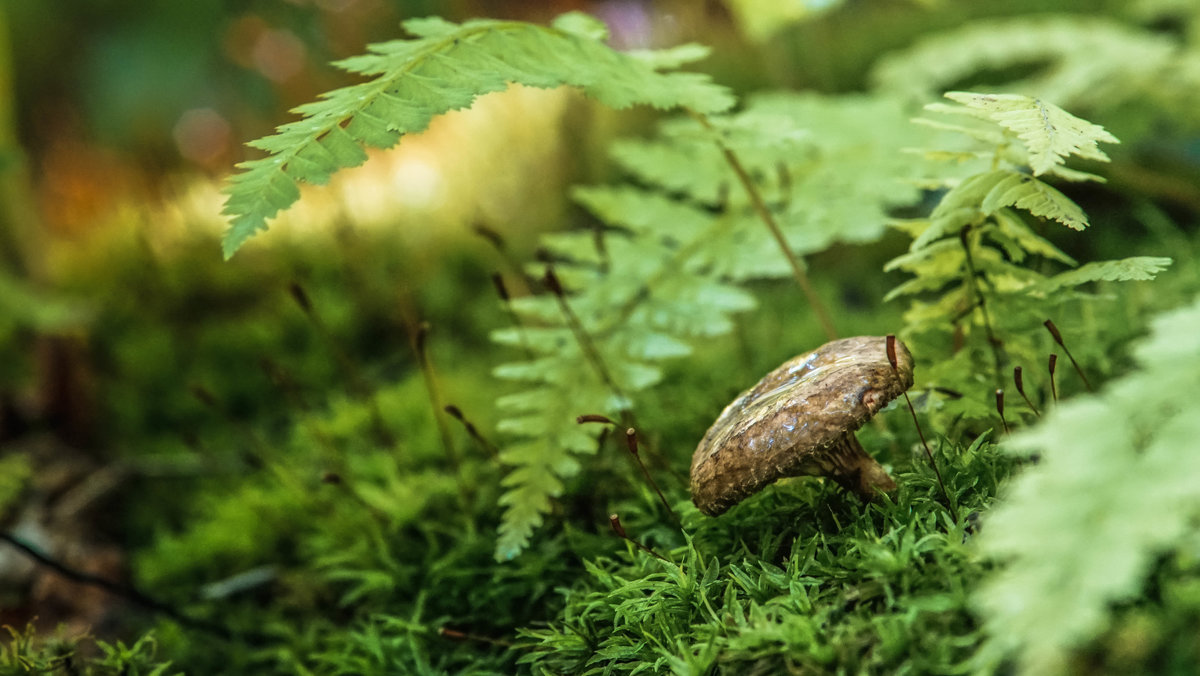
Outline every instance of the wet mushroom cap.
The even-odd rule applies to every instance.
[[[913,384],[913,359],[907,348],[897,339],[895,347],[897,367],[894,372],[888,359],[885,336],[838,339],[783,363],[726,407],[705,435],[694,453],[691,469],[692,499],[701,511],[714,517],[779,478],[804,475],[828,475],[868,499],[873,487],[888,491],[895,486],[884,470],[863,452],[852,434],[885,405]],[[864,465],[847,471],[837,449]],[[873,474],[858,488],[859,473]]]

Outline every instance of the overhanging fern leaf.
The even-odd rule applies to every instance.
[[[415,38],[372,45],[368,54],[340,61],[337,66],[372,78],[365,82],[329,92],[321,100],[295,108],[304,118],[281,126],[276,134],[251,143],[269,156],[238,164],[242,171],[230,180],[224,212],[231,222],[222,244],[227,259],[253,234],[267,228],[267,220],[299,199],[298,183],[324,184],[335,171],[360,164],[367,159],[363,147],[391,148],[403,134],[422,131],[436,115],[469,106],[478,95],[503,89],[512,82],[537,87],[575,86],[605,104],[619,109],[640,104],[661,108],[684,107],[703,113],[719,112],[734,103],[728,91],[698,74],[659,71],[660,65],[676,66],[702,53],[697,49],[674,50],[657,59],[653,54],[623,54],[604,45],[604,24],[575,12],[558,18],[550,28],[519,22],[476,20],[459,25],[435,18],[406,21],[404,27]]]
[[[1015,135],[1023,142],[1029,155],[1029,164],[1035,176],[1051,171],[1068,156],[1073,155],[1093,160],[1107,162],[1109,158],[1098,146],[1098,142],[1119,143],[1118,139],[1100,126],[1074,116],[1055,105],[1032,97],[1010,94],[981,94],[965,92],[948,92],[946,97],[963,105],[966,109],[983,118],[994,122]]]
[[[1200,437],[1200,419],[1186,405],[1200,388],[1200,298],[1190,306],[1156,319],[1150,337],[1134,351],[1142,369],[1110,384],[1099,396],[1078,398],[1056,408],[1034,428],[1010,440],[1010,449],[1041,454],[1040,460],[1015,481],[1006,500],[989,515],[978,541],[982,553],[1005,563],[974,596],[989,639],[981,654],[993,663],[1008,653],[1016,656],[1021,673],[1062,673],[1068,651],[1098,635],[1107,625],[1109,605],[1136,596],[1155,557],[1168,550],[1184,532],[1194,531],[1200,512],[1200,454],[1196,453],[1195,440]]]

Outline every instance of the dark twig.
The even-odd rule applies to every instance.
[[[524,267],[508,248],[504,237],[498,232],[481,224],[476,224],[471,227],[475,233],[490,244],[505,263],[513,272],[521,277],[527,287],[532,288],[536,287],[536,281],[524,271]]]
[[[1018,392],[1025,402],[1036,416],[1040,417],[1040,412],[1034,405],[1027,395],[1023,386],[1022,367],[1017,365],[1014,369],[1014,383]]]
[[[242,453],[242,460],[251,468],[260,469],[267,465],[267,458],[271,457],[271,448],[252,427],[222,406],[213,393],[205,387],[200,385],[192,385],[189,390],[195,398],[204,405],[217,413],[246,439],[251,449]]]
[[[598,414],[586,414],[584,415],[577,416],[576,420],[577,424],[592,423],[601,423],[614,425],[618,424],[616,422],[606,416]]]
[[[517,331],[519,340],[522,348],[528,359],[533,360],[534,354],[528,342],[524,326],[512,306],[511,297],[503,278],[499,273],[494,273],[492,276],[493,285],[501,301],[510,320]]]
[[[510,641],[483,636],[478,634],[469,633],[445,627],[440,627],[437,632],[439,636],[450,640],[478,642],[496,646],[509,647],[515,645]]]
[[[367,397],[370,390],[360,371],[344,350],[342,350],[317,311],[305,289],[297,281],[291,281],[288,286],[289,295],[308,319],[339,367],[351,390],[356,396]]]
[[[270,381],[284,396],[289,405],[300,411],[310,411],[311,407],[304,399],[296,382],[284,368],[264,356],[260,361],[260,366]],[[319,445],[324,452],[327,461],[341,466],[342,460],[342,454],[327,432],[309,416],[299,416],[300,423]]]
[[[552,266],[547,265],[543,281],[547,289],[553,294],[568,325],[586,359],[603,382],[617,398],[623,402],[628,402],[629,400],[613,379],[596,345],[578,317],[568,303],[565,292]]]
[[[661,490],[650,474],[641,457],[635,428],[626,428],[625,433],[626,445],[629,452],[649,484],[653,489],[662,503],[678,526],[682,527],[681,520],[669,504]],[[617,422],[603,415],[597,414],[584,414],[576,417],[577,424],[596,423],[617,426]]]
[[[638,445],[636,430],[633,428],[627,428],[625,432],[626,441],[629,452],[632,455],[644,476],[658,496],[659,499],[678,526],[682,527],[682,522],[678,516],[672,508],[659,487],[650,474],[640,456]]]
[[[428,355],[427,338],[431,327],[428,322],[421,322],[410,333],[411,347],[420,367],[438,433],[448,459],[455,473],[464,510],[470,502],[462,471],[461,460],[450,436],[443,414],[436,374]]]
[[[995,383],[1002,384],[1001,372],[1004,359],[1000,349],[1001,344],[993,329],[984,295],[978,281],[978,273],[975,266],[970,244],[970,225],[963,227],[959,233],[960,242],[963,248],[968,274],[968,278],[974,299],[973,306],[978,307],[980,311],[986,338],[993,355]]]
[[[995,397],[996,409],[998,412],[1004,429],[1006,434],[1010,434],[1011,432],[1004,414],[1004,393],[1002,389],[995,389]]]
[[[755,212],[768,229],[788,261],[794,277],[808,301],[829,340],[837,339],[837,334],[831,315],[813,287],[804,269],[804,265],[789,246],[781,229],[751,178],[738,157],[726,144],[718,140],[718,145],[726,161],[747,193]],[[716,136],[716,131],[706,116],[692,111],[687,112],[707,131]]]
[[[132,586],[120,583],[74,569],[42,553],[28,544],[7,532],[0,531],[0,541],[6,542],[41,565],[72,581],[101,589],[108,593],[127,600],[137,605],[170,618],[183,626],[201,630],[227,640],[234,639],[234,634],[228,627],[184,614],[173,606],[150,596]]]
[[[639,549],[665,562],[670,561],[652,549],[629,536],[621,523],[617,514],[613,513],[609,517],[611,529],[620,537],[631,543]]]
[[[465,417],[460,408],[452,404],[444,406],[445,412],[460,422],[464,427],[469,435],[480,445],[490,458],[496,459],[499,454],[498,448],[480,433],[476,427]]]
[[[902,392],[908,407],[929,462],[935,473],[936,478],[946,500],[953,519],[957,523],[959,518],[956,506],[945,484],[941,473],[926,439],[915,413],[915,409],[906,390],[902,388]],[[886,339],[886,351],[889,362],[896,378],[900,380],[895,344],[897,339],[894,334],[887,334]]]
[[[1089,392],[1093,391],[1091,384],[1080,366],[1068,349],[1065,344],[1061,334],[1051,319],[1047,319],[1044,323],[1044,325],[1058,345],[1062,348],[1072,364],[1074,368],[1080,376],[1086,388]]]
[[[388,446],[394,446],[397,440],[385,424],[377,402],[366,379],[362,374],[361,370],[340,345],[316,309],[304,288],[297,281],[291,281],[288,286],[289,294],[305,315],[329,353],[333,356],[350,391],[354,396],[365,401],[370,411],[372,431],[379,442]]]
[[[1051,391],[1054,402],[1057,404],[1058,400],[1055,377],[1057,358],[1057,354],[1051,353],[1048,359],[1048,368]]]

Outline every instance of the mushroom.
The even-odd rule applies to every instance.
[[[913,385],[913,357],[900,341],[895,342],[896,368],[888,360],[886,338],[865,336],[836,340],[785,362],[728,405],[702,439],[692,458],[691,485],[694,504],[705,514],[716,516],[779,478],[797,476],[827,476],[865,501],[897,488],[892,478],[862,447],[853,433],[881,408]]]

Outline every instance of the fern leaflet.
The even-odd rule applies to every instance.
[[[734,103],[728,91],[698,74],[659,71],[659,67],[675,67],[704,53],[695,47],[663,53],[625,54],[604,46],[604,25],[584,15],[572,13],[559,17],[550,28],[515,21],[473,20],[459,25],[435,18],[409,20],[403,26],[415,38],[372,45],[368,54],[347,59],[335,64],[348,71],[372,78],[366,82],[331,91],[318,100],[295,108],[304,118],[281,126],[276,134],[250,143],[269,156],[238,164],[242,171],[231,178],[224,212],[231,222],[222,244],[227,259],[250,237],[267,227],[267,221],[299,199],[299,182],[322,184],[337,170],[362,164],[367,157],[362,147],[389,148],[404,134],[423,130],[434,116],[470,105],[478,95],[504,89],[510,82],[545,88],[567,85],[578,87],[604,104],[620,109],[641,103],[659,108],[684,107],[703,113],[719,112]]]
[[[1019,79],[997,83],[1003,90],[1023,93],[1076,109],[1100,104],[1115,105],[1141,96],[1166,103],[1173,99],[1182,103],[1189,96],[1187,84],[1173,80],[1179,76],[1177,64],[1189,58],[1180,48],[1178,41],[1164,33],[1134,28],[1109,19],[1051,15],[977,21],[951,31],[934,34],[909,49],[883,57],[870,75],[878,90],[919,102],[929,101],[954,83],[969,81],[982,73],[1019,73]]]
[[[1146,281],[1154,279],[1158,273],[1164,271],[1172,262],[1171,258],[1159,257],[1133,257],[1124,259],[1090,263],[1073,270],[1061,273],[1046,280],[1036,287],[1037,291],[1046,293],[1095,281]]]
[[[1035,176],[1049,172],[1071,155],[1106,162],[1110,158],[1098,148],[1097,142],[1118,143],[1116,138],[1099,126],[1076,117],[1056,106],[1035,98],[1009,94],[977,94],[965,92],[948,92],[946,97],[963,105],[967,112],[994,122],[1020,139],[1029,153],[1029,165]],[[940,111],[947,111],[948,107],[939,107]]]

